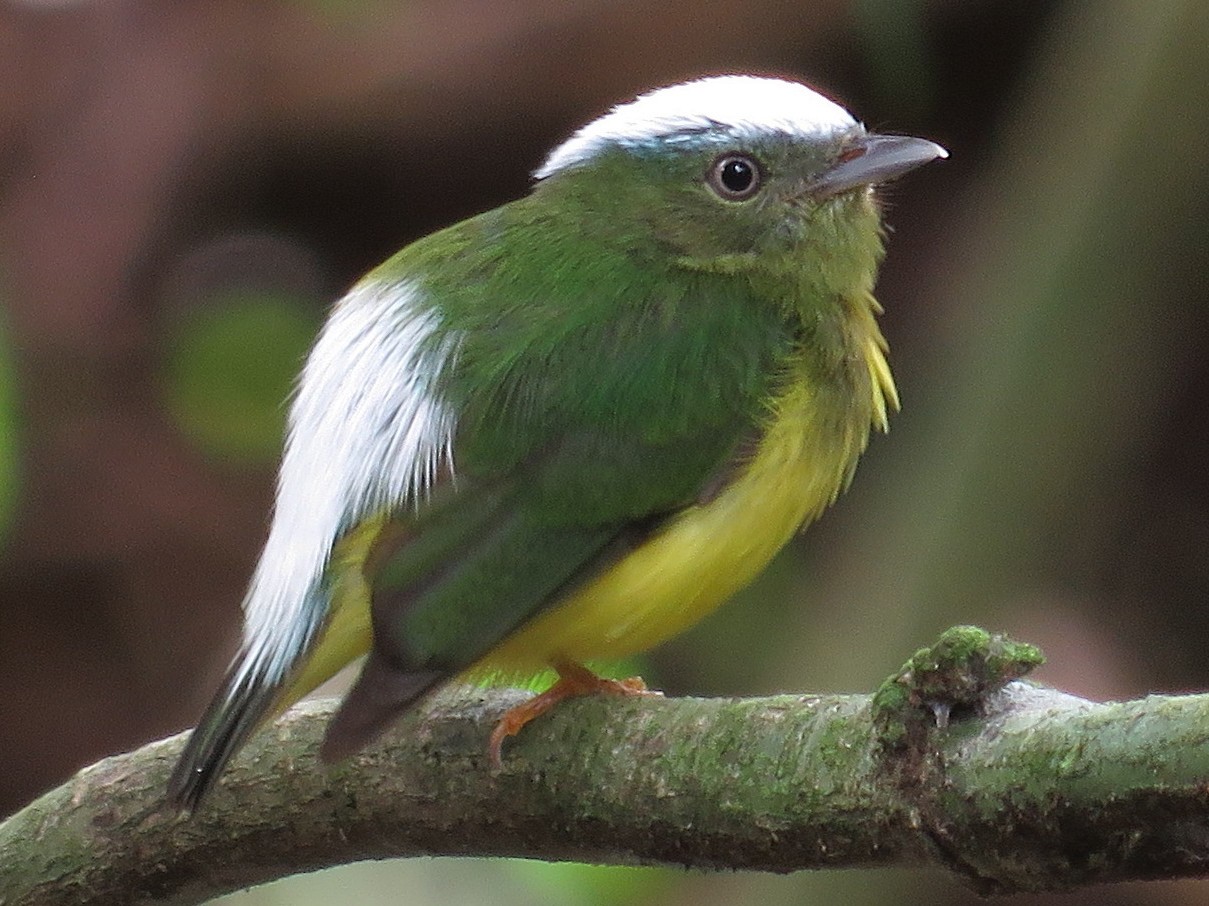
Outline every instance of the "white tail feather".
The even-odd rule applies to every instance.
[[[272,527],[245,600],[245,628],[239,676],[259,682],[279,683],[310,645],[324,620],[328,602],[321,583],[334,541],[372,511],[420,503],[441,467],[452,468],[453,413],[435,396],[434,380],[456,352],[452,337],[438,338],[438,317],[413,283],[388,283],[369,278],[338,303],[308,358],[292,405]]]

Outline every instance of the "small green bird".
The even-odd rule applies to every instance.
[[[335,306],[303,369],[292,408],[272,527],[246,597],[244,641],[220,690],[193,733],[170,782],[169,799],[182,809],[195,808],[230,758],[256,728],[358,656],[370,655],[326,733],[322,756],[331,761],[358,750],[425,693],[455,676],[511,678],[554,667],[561,675],[553,690],[504,718],[491,741],[495,760],[504,738],[562,696],[637,687],[598,679],[581,665],[644,651],[694,624],[754,577],[799,528],[819,515],[847,485],[870,434],[898,404],[871,289],[883,251],[880,211],[872,187],[947,154],[940,146],[919,138],[870,134],[844,109],[802,84],[735,74],[701,79],[644,94],[582,128],[547,158],[530,195],[416,241],[370,273]]]

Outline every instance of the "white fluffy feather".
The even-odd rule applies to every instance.
[[[608,147],[639,147],[684,136],[688,140],[709,130],[711,142],[724,135],[738,142],[778,133],[804,138],[816,138],[853,128],[858,122],[842,107],[804,85],[783,80],[742,75],[730,75],[705,78],[655,90],[618,107],[577,131],[573,136],[553,151],[534,175],[540,179],[587,162]]]
[[[385,508],[420,503],[443,465],[451,468],[455,415],[434,396],[433,380],[456,352],[455,342],[432,343],[438,315],[421,303],[419,288],[407,282],[384,282],[370,279],[355,287],[335,308],[305,364],[291,411],[272,527],[246,597],[244,647],[240,680],[278,681],[304,651],[322,624],[328,603],[322,580],[334,542],[361,518]]]

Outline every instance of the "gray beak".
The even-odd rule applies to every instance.
[[[948,158],[948,151],[932,141],[914,137],[870,134],[864,136],[847,148],[841,156],[839,162],[812,181],[807,191],[817,199],[822,200],[852,189],[880,184],[896,179],[909,171],[934,160]]]

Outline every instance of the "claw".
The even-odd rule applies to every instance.
[[[492,769],[502,770],[502,745],[507,738],[517,735],[527,724],[544,714],[566,699],[595,694],[623,695],[627,696],[658,694],[649,690],[641,677],[632,677],[622,680],[601,678],[583,665],[569,661],[560,661],[553,664],[559,678],[552,687],[521,704],[510,709],[501,717],[490,737],[488,753]]]

